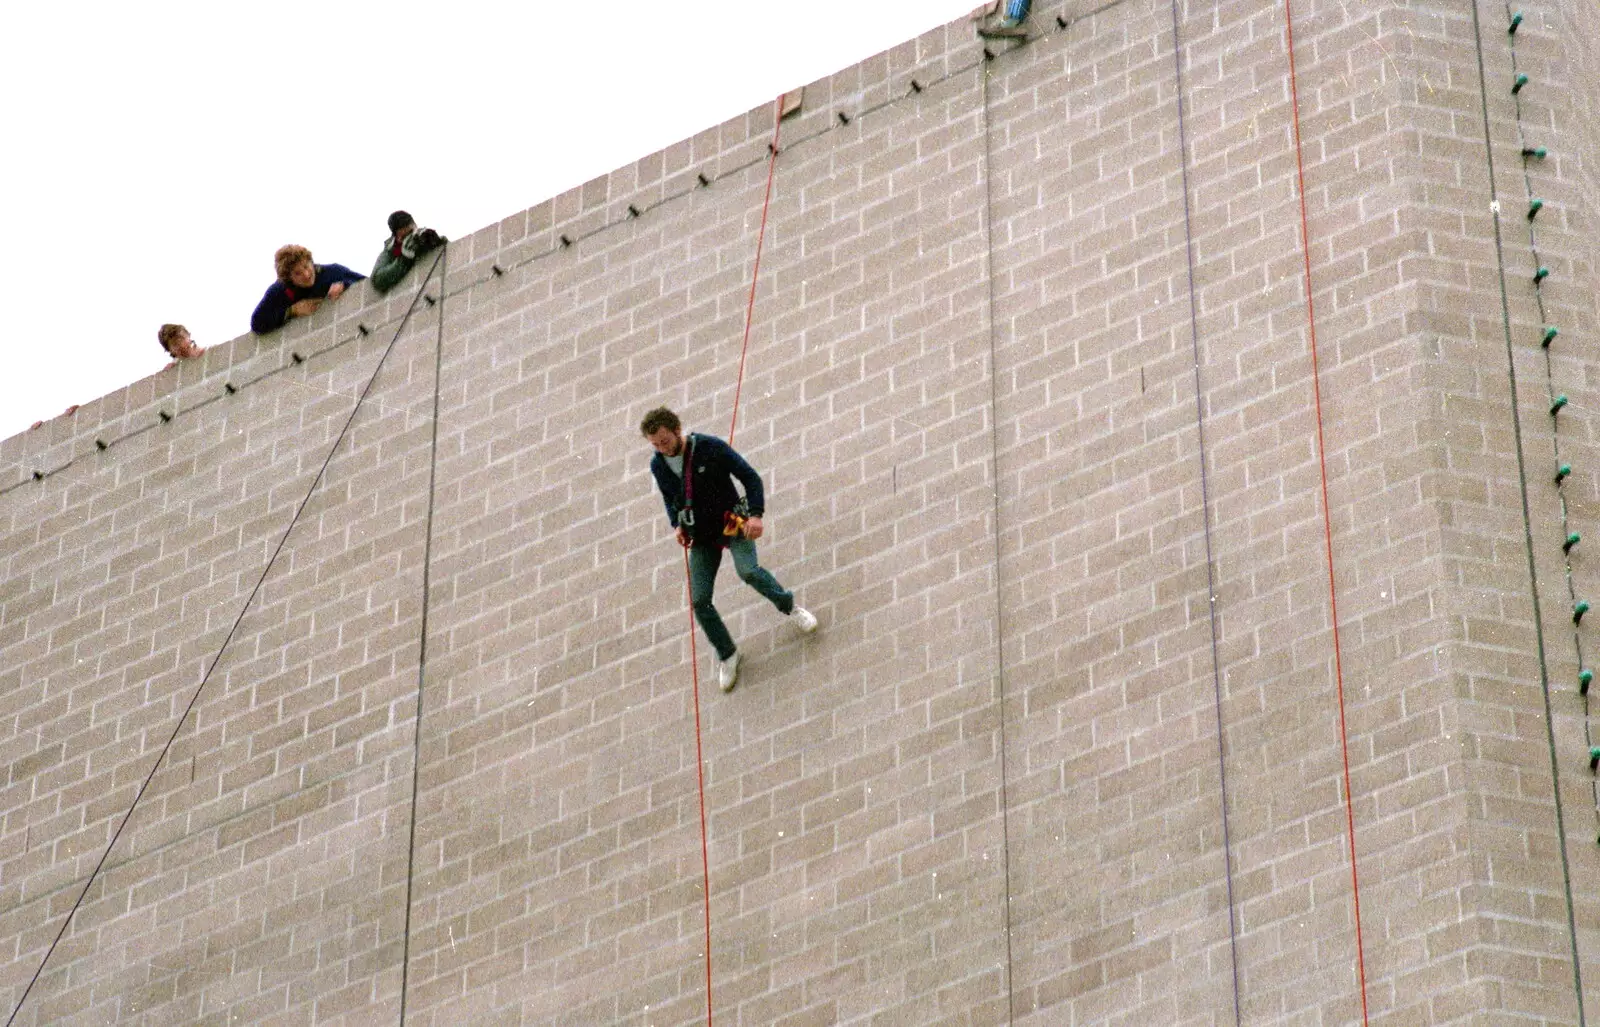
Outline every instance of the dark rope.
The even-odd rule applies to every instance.
[[[428,495],[422,574],[422,601],[414,735],[413,768],[411,786],[404,926],[403,933],[401,990],[398,1023],[404,1025],[407,1006],[409,961],[413,902],[417,812],[419,795],[423,696],[428,650],[429,598],[431,579],[431,550],[436,499],[436,485],[447,269],[447,242],[435,260],[440,272],[436,357]]]
[[[993,509],[996,680],[999,692],[1000,799],[1001,803],[1002,858],[1008,1023],[1015,1023],[1015,980],[1012,935],[1012,896],[1009,835],[1008,754],[1006,723],[1007,698],[1003,644],[1005,638],[1001,584],[1002,552],[1000,526],[1001,506],[999,497],[998,438],[997,336],[994,312],[996,303],[994,267],[993,201],[991,167],[992,147],[989,110],[989,65],[985,61],[979,69],[981,89],[984,143],[983,174],[985,197],[986,266],[988,291],[989,377],[991,392],[991,466]]]
[[[1480,17],[1475,0],[1472,7],[1489,186],[1509,383],[1510,407],[1519,480],[1519,495],[1525,532],[1525,544],[1540,680],[1547,731],[1553,796],[1571,948],[1574,986],[1577,998],[1580,1027],[1586,1024],[1570,867],[1568,855],[1555,739],[1546,643],[1543,630],[1520,416],[1517,403],[1517,385],[1506,273],[1493,156],[1493,146],[1487,102],[1487,87]]]
[[[1530,202],[1534,197],[1533,181],[1527,157],[1532,149],[1522,123],[1522,95],[1518,93],[1513,95],[1513,104],[1516,110],[1519,139],[1524,156],[1523,179]],[[1585,751],[1591,751],[1595,745],[1590,691],[1586,688],[1582,691],[1584,739]],[[1548,401],[1553,405],[1556,397],[1552,352],[1553,346],[1548,343],[1543,346]],[[1565,539],[1570,533],[1570,512],[1565,488],[1558,486],[1557,493],[1561,514],[1562,534]],[[1569,549],[1563,561],[1570,602],[1575,606],[1578,600]],[[1590,776],[1590,788],[1598,829],[1600,829],[1600,776]],[[1537,239],[1536,221],[1528,220],[1530,246],[1536,267],[1543,265]],[[1581,669],[1586,666],[1581,631],[1574,624],[1573,637],[1577,666]],[[1560,422],[1556,421],[1552,427],[1551,440],[1555,466],[1562,464],[1559,428]],[[1541,325],[1551,325],[1542,289],[1535,289],[1534,296],[1539,312]],[[1516,37],[1512,35],[1509,49],[1512,77],[1517,74]],[[1506,10],[1508,23],[1514,14],[1508,4]]]
[[[1198,338],[1198,311],[1190,191],[1182,57],[1177,0],[1172,0],[1171,6],[1176,84],[1180,166],[1182,174],[1188,291],[1190,310],[1196,421],[1206,563],[1210,640],[1216,722],[1218,766],[1228,915],[1233,1004],[1236,1024],[1242,1025],[1241,991],[1239,974],[1238,937],[1226,769],[1226,750],[1223,715],[1216,591],[1212,534],[1212,509],[1209,496],[1203,391],[1201,379],[1201,359]]]
[[[378,364],[356,401],[349,417],[339,433],[273,553],[234,621],[211,663],[170,735],[97,863],[6,1022],[8,1027],[14,1022],[104,865],[198,701],[227,648],[285,546],[290,534],[312,498],[334,456],[360,410],[433,272],[432,266],[429,271]]]

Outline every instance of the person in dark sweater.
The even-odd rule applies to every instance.
[[[340,264],[317,265],[313,262],[311,251],[301,245],[285,245],[275,253],[275,268],[278,278],[266,291],[252,315],[251,330],[259,335],[278,330],[292,317],[308,316],[316,312],[323,301],[339,298],[348,285],[364,280],[364,276]]]
[[[401,281],[419,257],[444,244],[447,240],[431,228],[418,229],[410,214],[402,210],[391,213],[387,222],[390,234],[373,268],[371,279],[374,289],[380,293],[386,293]]]
[[[640,430],[656,451],[650,466],[680,544],[689,549],[692,606],[697,620],[719,657],[718,680],[722,691],[730,691],[736,683],[741,654],[712,603],[715,580],[724,547],[731,553],[738,576],[775,606],[805,634],[817,630],[817,617],[795,603],[794,596],[758,563],[755,542],[763,535],[764,490],[761,478],[747,462],[722,439],[697,433],[684,437],[679,417],[663,406],[646,414]],[[734,484],[734,478],[745,488],[742,498]]]

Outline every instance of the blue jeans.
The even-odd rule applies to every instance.
[[[736,646],[713,604],[713,593],[716,575],[721,563],[723,546],[695,546],[690,549],[691,600],[695,616],[720,659],[727,660],[736,652]],[[731,541],[727,547],[733,558],[735,569],[740,578],[772,603],[786,617],[794,607],[794,595],[784,589],[771,573],[759,566],[755,542],[741,537]]]

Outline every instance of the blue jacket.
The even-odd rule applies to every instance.
[[[293,303],[305,299],[324,299],[334,284],[342,283],[347,286],[363,280],[365,276],[337,263],[315,265],[317,273],[314,285],[305,289],[282,281],[275,282],[266,291],[251,317],[251,330],[258,334],[265,334],[281,328],[288,320],[288,310]]]
[[[759,517],[764,514],[764,490],[761,477],[742,457],[720,438],[691,432],[686,441],[685,455],[692,463],[694,500],[693,525],[689,530],[694,544],[702,546],[725,544],[722,527],[724,513],[733,510],[740,497],[732,479],[736,478],[743,486],[750,516]],[[684,503],[684,480],[670,468],[664,456],[658,453],[652,459],[650,468],[663,498],[669,522],[676,528]]]

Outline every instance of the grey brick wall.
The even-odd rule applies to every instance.
[[[1215,1024],[1246,1023],[1349,1024],[1362,1019],[1348,820],[1354,820],[1367,1003],[1374,1024],[1571,1023],[1600,1009],[1600,861],[1588,709],[1576,686],[1592,624],[1573,625],[1572,602],[1600,596],[1588,540],[1563,555],[1566,531],[1597,535],[1595,404],[1595,11],[1552,0],[1510,37],[1501,8],[1308,1],[1293,12],[1318,366],[1313,376],[1284,9],[1236,2],[1177,9],[1127,0],[1104,6],[1041,4],[1029,43],[981,43],[962,20],[815,84],[782,131],[735,442],[767,479],[770,515],[761,557],[823,622],[805,639],[726,573],[718,601],[747,658],[738,691],[701,687],[716,1022],[746,1024]],[[245,337],[0,445],[0,996],[20,1024],[379,1024],[503,1024],[695,1024],[706,1016],[700,826],[683,563],[649,479],[639,415],[668,402],[698,430],[728,434],[773,124],[766,106],[451,244],[448,261],[383,299],[365,289],[273,338]],[[1325,536],[1315,384],[1320,382],[1334,591]]]

